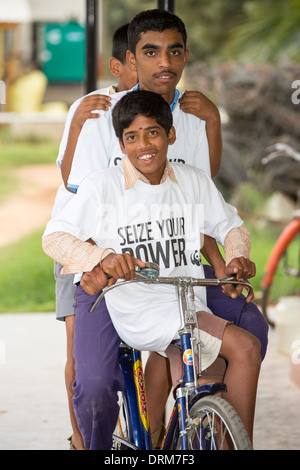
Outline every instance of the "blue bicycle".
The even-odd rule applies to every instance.
[[[219,279],[171,278],[159,277],[159,268],[152,263],[148,263],[145,269],[137,270],[136,279],[129,281],[122,281],[104,290],[92,308],[93,311],[98,303],[108,291],[121,285],[133,282],[142,282],[158,284],[173,284],[177,291],[180,309],[181,325],[179,330],[180,342],[182,350],[182,357],[189,357],[189,361],[183,361],[184,373],[182,381],[176,390],[176,398],[160,450],[252,450],[252,445],[245,429],[238,415],[231,405],[224,399],[216,395],[226,391],[226,385],[222,383],[205,384],[199,387],[195,359],[196,355],[193,331],[196,325],[196,312],[189,308],[194,295],[193,286],[218,286],[230,283],[242,285],[248,289],[250,295],[252,288],[250,284],[226,277]],[[119,361],[124,375],[125,389],[121,397],[119,418],[113,439],[113,450],[148,450],[152,449],[141,353],[122,343],[119,350]],[[201,362],[201,348],[197,352]]]

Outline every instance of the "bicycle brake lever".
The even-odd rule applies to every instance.
[[[225,283],[223,282],[228,281],[228,283],[229,283],[234,280],[235,280],[237,279],[233,276],[224,276],[220,278],[218,278],[218,281],[220,281],[220,283]]]
[[[135,275],[137,279],[148,279],[155,278],[159,277],[160,270],[158,265],[156,263],[150,262],[145,262],[145,267],[141,268],[137,266],[135,266],[136,275]]]

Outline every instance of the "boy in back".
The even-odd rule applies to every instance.
[[[113,109],[113,124],[123,152],[127,154],[121,165],[89,175],[80,185],[77,193],[62,212],[49,222],[43,240],[44,251],[64,266],[63,273],[77,273],[89,271],[99,264],[105,274],[111,277],[108,284],[115,283],[119,279],[133,279],[136,265],[143,268],[145,260],[159,262],[161,276],[185,276],[204,277],[202,264],[193,262],[202,245],[204,234],[215,238],[224,247],[227,263],[238,278],[246,279],[254,275],[255,268],[249,257],[250,244],[242,221],[234,208],[226,203],[208,176],[202,171],[187,165],[169,163],[166,157],[168,149],[176,140],[170,107],[160,95],[147,91],[128,92]],[[120,338],[136,349],[156,351],[170,356],[170,344],[179,327],[179,319],[176,292],[172,286],[154,286],[130,284],[111,291],[106,296],[106,304],[115,329],[106,330],[105,336],[98,337],[99,328],[95,322],[106,322],[104,315],[94,315],[89,312],[90,303],[81,302],[81,286],[77,288],[75,314],[75,359],[76,373],[74,407],[86,449],[110,449],[111,437],[117,418],[117,390],[122,387],[122,378],[113,374],[103,376],[103,371],[109,370],[109,364],[117,370],[117,353]],[[228,387],[227,399],[238,412],[251,438],[252,434],[257,383],[260,367],[260,349],[258,340],[245,331],[212,314],[206,304],[205,289],[197,288],[195,292],[198,322],[205,353],[202,359],[203,369],[207,368],[220,353],[227,359],[228,365],[225,380]],[[232,235],[239,242],[241,256],[231,259]],[[173,376],[173,384],[177,383],[181,376]],[[104,274],[102,288],[108,283]],[[110,416],[109,429],[106,422],[108,412]],[[96,245],[87,243],[90,238]]]
[[[112,55],[109,61],[109,67],[112,74],[116,79],[115,83],[105,88],[93,92],[75,101],[71,106],[68,113],[62,138],[56,162],[61,171],[63,183],[58,190],[53,213],[57,212],[73,195],[65,188],[78,138],[83,126],[87,119],[100,119],[99,110],[106,110],[110,108],[111,95],[131,88],[138,82],[137,73],[131,70],[126,62],[128,23],[118,28],[113,35],[112,44]],[[73,282],[74,276],[60,276],[61,267],[59,263],[54,263],[54,272],[56,284],[56,318],[65,322],[67,345],[67,359],[65,367],[65,380],[68,397],[70,417],[72,428],[72,435],[70,439],[70,449],[81,449],[83,444],[74,414],[72,402],[73,392],[72,385],[75,377],[73,352],[75,287]]]

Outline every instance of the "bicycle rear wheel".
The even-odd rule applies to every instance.
[[[189,450],[252,450],[252,445],[244,426],[241,421],[238,415],[231,405],[225,400],[217,396],[208,396],[201,399],[193,405],[189,412],[190,422],[187,429]],[[180,438],[178,442],[180,449]]]
[[[113,436],[113,440],[112,449],[115,450],[139,450],[130,440],[130,434],[129,430],[131,425],[130,421],[125,404],[123,394],[119,392],[119,404],[120,408],[118,420]]]

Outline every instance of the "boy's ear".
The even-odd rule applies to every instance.
[[[126,59],[130,69],[135,72],[137,72],[137,68],[134,54],[128,50],[127,49],[126,55]]]
[[[109,67],[111,71],[111,72],[115,77],[119,77],[121,72],[121,62],[117,59],[115,57],[111,57],[109,60]]]
[[[169,145],[172,145],[176,140],[176,132],[174,126],[172,126],[169,133],[168,137],[169,143]]]
[[[119,143],[122,151],[124,155],[125,154],[126,156],[126,150],[122,141],[120,140],[122,139],[119,139]]]
[[[185,65],[187,64],[189,57],[189,51],[190,50],[186,49],[184,55],[184,61]]]

